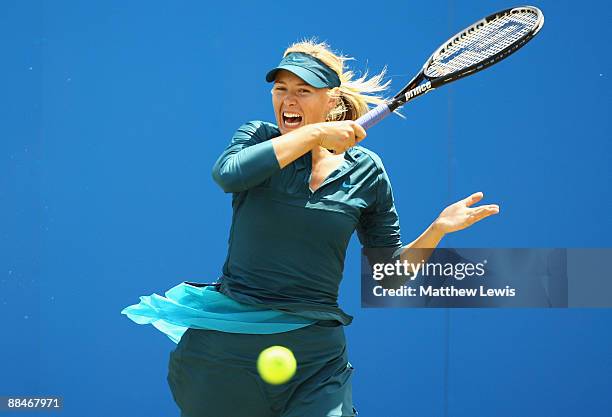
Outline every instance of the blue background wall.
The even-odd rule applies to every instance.
[[[160,294],[183,280],[206,281],[218,277],[224,258],[231,215],[230,200],[209,177],[212,165],[240,123],[254,119],[273,120],[269,85],[262,80],[266,71],[278,62],[285,47],[299,38],[315,35],[353,58],[354,69],[378,72],[387,64],[394,90],[406,83],[438,44],[479,17],[515,4],[504,1],[445,1],[424,9],[421,2],[354,2],[345,6],[324,1],[296,2],[7,1],[0,3],[0,107],[0,325],[0,395],[59,395],[65,398],[64,416],[178,416],[166,382],[168,355],[175,345],[151,326],[137,326],[118,312],[153,291]],[[445,206],[476,191],[484,191],[486,203],[499,203],[502,213],[443,241],[443,245],[463,247],[611,247],[610,72],[608,3],[603,1],[576,2],[537,1],[547,18],[543,31],[530,45],[500,65],[415,101],[404,110],[406,120],[394,117],[373,129],[363,144],[380,154],[391,177],[405,243],[416,237]],[[602,309],[516,310],[362,310],[359,304],[359,244],[355,238],[350,245],[340,304],[357,318],[347,331],[351,361],[355,365],[354,399],[361,416],[610,416],[612,364],[611,311]]]

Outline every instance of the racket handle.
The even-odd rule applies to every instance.
[[[364,115],[356,120],[356,123],[363,127],[366,130],[373,126],[379,122],[391,113],[391,111],[387,103],[382,103],[368,112]]]

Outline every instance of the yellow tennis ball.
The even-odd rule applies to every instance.
[[[291,350],[282,346],[272,346],[263,350],[259,355],[257,362],[257,369],[262,379],[266,382],[273,385],[279,385],[285,383],[291,379],[295,373],[297,364],[294,356]]]

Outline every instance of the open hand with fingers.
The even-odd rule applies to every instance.
[[[433,225],[436,230],[444,234],[453,232],[464,229],[481,220],[489,216],[499,213],[499,206],[495,204],[484,205],[476,207],[470,207],[482,199],[484,195],[482,192],[478,192],[445,208],[436,220]]]

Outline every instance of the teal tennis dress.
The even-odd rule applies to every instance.
[[[357,145],[345,152],[343,164],[326,178],[316,191],[309,189],[312,161],[310,151],[281,170],[270,139],[280,135],[278,128],[269,122],[254,121],[241,126],[213,167],[213,178],[226,193],[232,193],[233,214],[226,259],[220,277],[213,283],[182,282],[162,295],[142,296],[140,303],[126,308],[121,312],[139,324],[152,324],[179,345],[171,355],[168,380],[183,417],[299,417],[338,417],[356,415],[351,399],[350,378],[353,368],[348,359],[343,327],[351,323],[352,318],[337,305],[338,291],[343,272],[346,249],[355,230],[363,247],[401,249],[399,220],[394,204],[390,183],[381,161],[372,151]],[[291,347],[298,362],[298,372],[289,383],[279,386],[264,384],[256,374],[255,359],[263,348],[275,344]]]

